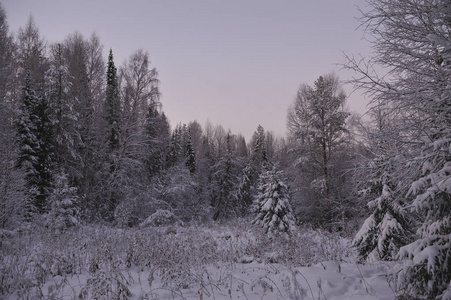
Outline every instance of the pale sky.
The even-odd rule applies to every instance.
[[[173,126],[195,120],[204,125],[208,120],[215,125],[221,125],[235,133],[242,133],[248,140],[259,124],[278,135],[285,135],[287,110],[292,102],[301,83],[312,84],[321,75],[334,71],[343,80],[350,79],[353,74],[342,70],[340,64],[344,62],[343,51],[349,54],[364,55],[370,54],[370,45],[365,41],[357,19],[360,14],[355,6],[365,7],[365,0],[148,0],[0,0],[6,12],[10,30],[15,32],[26,24],[28,17],[32,15],[42,34],[50,43],[62,41],[67,35],[78,31],[88,38],[95,31],[104,46],[104,56],[106,61],[109,48],[113,49],[116,65],[120,66],[133,51],[140,48],[149,52],[152,64],[159,72],[163,109]],[[359,92],[349,96],[348,105],[352,111],[364,112],[366,103]],[[347,93],[351,93],[351,87],[345,87]]]

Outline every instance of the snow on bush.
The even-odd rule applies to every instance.
[[[244,297],[244,293],[252,298],[261,296],[287,298],[289,294],[286,286],[281,282],[290,279],[291,293],[295,293],[295,283],[290,269],[317,265],[317,271],[326,272],[320,262],[324,260],[337,259],[337,264],[343,265],[354,260],[346,241],[335,235],[311,230],[295,230],[289,239],[282,236],[268,236],[263,229],[250,225],[248,220],[237,220],[232,223],[214,224],[201,227],[193,225],[182,227],[176,225],[135,229],[115,229],[104,227],[90,227],[80,226],[68,228],[64,233],[43,228],[41,231],[6,234],[2,236],[0,252],[0,299],[44,298],[49,299],[73,298],[92,299],[153,299],[167,295],[177,298],[199,297],[198,291],[207,299],[216,293],[216,299]],[[298,281],[303,280],[298,272],[295,277]],[[311,284],[317,284],[314,278]]]
[[[171,211],[167,210],[159,209],[157,211],[143,221],[140,225],[140,227],[153,226],[157,226],[168,225],[174,223],[175,219],[174,215]]]

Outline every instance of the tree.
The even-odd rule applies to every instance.
[[[8,227],[12,229],[16,224],[18,214],[23,208],[24,201],[19,200],[23,198],[23,173],[14,166],[14,162],[17,158],[18,152],[16,140],[15,138],[17,129],[14,125],[14,121],[16,117],[17,102],[16,87],[17,63],[15,58],[17,54],[13,37],[9,32],[6,15],[0,3],[0,228]]]
[[[45,87],[46,98],[48,99],[50,108],[50,117],[53,127],[54,143],[55,161],[58,165],[67,167],[72,164],[77,151],[75,146],[77,139],[77,134],[76,130],[77,126],[78,114],[74,107],[74,100],[70,95],[72,86],[70,80],[70,76],[66,59],[64,55],[64,46],[59,43],[50,47],[49,69],[46,73],[45,80]]]
[[[386,157],[382,156],[370,161],[371,173],[374,178],[361,193],[370,194],[370,197],[374,195],[378,197],[367,204],[372,213],[366,220],[356,235],[353,242],[353,246],[357,248],[359,256],[362,261],[367,260],[375,261],[378,260],[394,260],[398,253],[399,249],[407,243],[409,234],[409,225],[403,211],[403,204],[399,198],[399,193],[394,178],[393,163]]]
[[[183,131],[182,126],[181,124],[177,124],[177,125],[174,129],[171,136],[171,140],[169,146],[169,150],[166,159],[166,164],[168,168],[175,166],[179,164],[184,160],[183,145]]]
[[[293,104],[290,108],[288,113],[287,122],[289,131],[298,143],[299,163],[304,165],[308,164],[308,172],[310,172],[310,185],[316,188],[319,192],[321,202],[326,203],[325,212],[326,221],[330,222],[338,216],[334,212],[334,196],[332,192],[333,188],[331,184],[334,170],[331,163],[338,150],[339,145],[343,143],[343,138],[346,131],[345,122],[349,114],[345,108],[346,95],[340,86],[338,77],[333,74],[327,74],[318,78],[315,82],[313,87],[304,84],[300,86]]]
[[[238,178],[238,184],[235,197],[237,200],[238,207],[242,208],[241,209],[241,213],[244,214],[248,212],[252,205],[255,191],[255,188],[251,180],[252,176],[252,168],[248,165],[242,169],[241,173]]]
[[[68,178],[64,171],[60,171],[55,177],[53,190],[49,198],[50,206],[50,210],[47,219],[47,226],[56,230],[63,231],[70,227],[75,226],[80,224],[80,210],[78,206],[77,188],[69,186]]]
[[[195,154],[190,133],[187,130],[186,134],[185,149],[185,165],[190,172],[190,173],[194,173],[196,170],[196,165]]]
[[[159,111],[156,105],[149,105],[147,117],[146,129],[147,139],[147,151],[148,155],[146,159],[146,165],[150,178],[156,175],[166,167],[166,160],[170,139],[170,125],[164,113]]]
[[[235,189],[237,181],[237,166],[235,156],[232,147],[232,137],[230,131],[226,137],[226,151],[224,155],[218,159],[217,163],[214,165],[213,182],[211,200],[211,205],[214,210],[214,214],[213,219],[215,220],[229,217],[236,214],[240,209],[236,200]]]
[[[254,224],[261,225],[266,231],[266,233],[272,233],[285,232],[289,233],[294,229],[295,221],[292,209],[289,201],[290,197],[288,187],[283,180],[283,172],[277,171],[275,167],[262,173],[259,178],[257,189],[257,196],[255,200],[255,212],[257,216],[255,218],[252,222]]]
[[[128,60],[120,69],[120,81],[122,81],[121,89],[122,109],[122,138],[121,149],[123,162],[127,161],[127,164],[123,164],[127,169],[136,173],[136,169],[144,167],[145,155],[144,150],[146,149],[145,145],[149,141],[146,135],[146,126],[148,122],[146,118],[150,106],[154,108],[159,107],[158,73],[155,68],[150,69],[150,65],[149,54],[141,50],[137,50],[130,56]]]
[[[121,119],[120,121],[121,108],[119,94],[119,89],[117,77],[117,70],[114,63],[112,49],[110,50],[108,58],[106,88],[106,93],[104,113],[105,115],[104,117],[107,123],[107,135],[109,152],[118,151],[120,144],[120,137]]]
[[[158,77],[157,70],[149,68],[150,63],[148,53],[139,49],[131,55],[126,63],[120,68],[119,73],[121,108],[121,122],[119,146],[114,157],[114,172],[110,171],[110,162],[102,167],[109,169],[109,176],[102,183],[104,191],[107,195],[107,203],[100,196],[99,202],[105,204],[103,208],[105,219],[113,220],[115,215],[122,215],[121,209],[128,206],[121,203],[127,199],[138,199],[135,201],[145,201],[149,198],[134,189],[141,190],[143,186],[147,185],[151,171],[148,164],[150,161],[149,148],[153,141],[150,134],[153,130],[151,126],[153,113],[148,111],[159,106]]]
[[[16,74],[16,63],[15,59],[16,53],[16,46],[12,35],[10,35],[7,21],[6,14],[2,6],[0,4],[0,109],[4,109],[4,105],[6,104],[6,100],[14,100],[9,98],[7,93],[13,90],[13,86],[14,77]]]
[[[387,142],[402,151],[401,145],[409,145],[404,162],[393,167],[408,169],[404,174],[399,174],[399,185],[410,181],[404,194],[407,204],[419,217],[420,226],[413,242],[401,248],[398,257],[404,261],[397,273],[399,294],[409,298],[434,299],[446,299],[451,297],[451,249],[450,244],[451,220],[451,177],[450,167],[451,124],[450,120],[451,40],[449,33],[451,26],[451,3],[446,0],[426,0],[422,1],[410,0],[367,0],[370,7],[369,11],[363,13],[362,23],[372,36],[374,55],[371,60],[359,60],[353,57],[348,57],[347,67],[357,73],[354,83],[357,87],[364,88],[371,101],[373,109],[386,109],[398,120],[396,135],[391,135]],[[388,72],[387,76],[378,76],[373,64],[381,65]]]
[[[88,81],[88,86],[92,100],[93,104],[95,121],[100,121],[103,112],[103,108],[105,93],[105,82],[104,78],[105,74],[105,63],[103,55],[103,47],[98,36],[94,33],[85,41],[86,45],[86,62]]]
[[[254,168],[256,168],[257,172],[268,162],[268,158],[266,144],[265,131],[264,129],[260,124],[257,128],[256,132],[254,132],[251,142],[252,148],[252,153],[251,158]]]
[[[44,75],[48,67],[45,56],[46,42],[41,38],[38,27],[37,27],[32,16],[30,16],[24,28],[19,29],[17,37],[17,41],[18,51],[17,50],[19,69],[19,81],[23,82],[26,76],[30,76],[37,88],[42,88],[44,83]]]
[[[96,198],[100,196],[102,189],[99,189],[100,184],[97,179],[100,178],[99,173],[102,168],[102,161],[98,152],[98,146],[100,139],[94,127],[94,105],[89,82],[88,69],[88,44],[83,35],[77,32],[71,34],[62,42],[62,46],[64,62],[67,67],[69,89],[67,95],[71,108],[70,116],[76,117],[76,122],[65,130],[72,136],[71,147],[74,151],[66,157],[64,168],[67,173],[69,180],[78,190],[81,207],[86,208],[87,212],[92,208]]]
[[[20,153],[18,159],[18,167],[24,169],[27,189],[27,194],[29,201],[29,213],[35,211],[42,213],[48,209],[47,204],[47,200],[52,181],[52,170],[53,164],[52,157],[53,145],[51,123],[48,117],[49,114],[47,102],[41,94],[37,94],[34,88],[30,75],[27,74],[22,92],[22,101],[18,121],[18,141],[20,149]]]

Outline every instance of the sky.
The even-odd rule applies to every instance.
[[[164,111],[173,127],[178,123],[188,123],[195,120],[203,125],[208,121],[249,139],[259,125],[281,137],[286,134],[286,114],[301,83],[312,85],[319,76],[333,71],[343,80],[351,79],[353,74],[341,68],[345,60],[343,53],[367,56],[372,52],[357,19],[360,15],[357,6],[365,10],[365,0],[159,0],[76,0],[0,0],[6,12],[10,29],[13,33],[25,25],[31,14],[42,35],[50,43],[63,41],[68,35],[77,31],[88,37],[94,32],[99,36],[104,48],[105,61],[111,47],[118,67],[137,49],[148,51],[152,64],[159,72],[161,99]],[[359,91],[351,94],[352,86],[345,86],[345,91],[349,94],[348,103],[349,109],[363,114],[366,110],[366,101]]]

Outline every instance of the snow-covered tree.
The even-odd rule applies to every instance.
[[[193,173],[196,171],[196,163],[195,154],[192,142],[191,134],[187,130],[186,132],[185,151],[185,165],[190,172]]]
[[[74,104],[75,100],[70,96],[71,84],[69,80],[70,76],[66,59],[64,55],[64,46],[60,43],[50,46],[49,70],[46,72],[45,81],[46,88],[45,92],[49,102],[50,110],[50,116],[52,123],[54,138],[55,162],[61,166],[75,165],[74,159],[77,155],[76,148],[78,137],[77,131],[78,113],[74,108]]]
[[[79,225],[80,221],[80,211],[77,193],[77,188],[69,186],[68,176],[64,172],[60,172],[55,175],[53,190],[49,197],[50,209],[47,219],[47,226],[54,229],[61,231],[73,226]]]
[[[46,56],[45,58],[46,42],[40,35],[39,29],[32,16],[30,16],[25,26],[19,29],[17,36],[17,58],[19,66],[19,80],[21,84],[26,76],[30,76],[37,89],[43,87],[44,81],[44,75],[47,69]]]
[[[406,196],[414,197],[411,205],[412,209],[422,215],[422,223],[417,232],[418,237],[414,242],[400,249],[399,257],[410,259],[401,268],[398,276],[400,288],[410,295],[424,295],[430,299],[451,299],[451,177],[451,123],[447,130],[442,137],[430,142],[425,146],[423,154],[420,158],[422,162],[422,176],[413,182]]]
[[[251,155],[251,159],[253,166],[258,174],[263,166],[264,167],[268,160],[265,131],[263,127],[259,125],[254,133],[251,141],[252,151]]]
[[[257,216],[253,219],[253,224],[261,225],[265,229],[267,233],[290,232],[294,229],[295,221],[290,203],[290,196],[288,186],[284,183],[282,171],[277,171],[275,167],[262,173],[258,179],[257,194],[255,201],[255,212]]]
[[[27,74],[21,97],[22,101],[18,118],[18,141],[20,149],[20,153],[18,159],[18,167],[24,169],[28,198],[30,202],[30,212],[34,210],[41,213],[47,209],[47,199],[52,180],[52,156],[53,152],[51,123],[49,119],[48,105],[44,97],[35,92],[31,77]]]
[[[166,159],[170,138],[170,126],[164,112],[160,112],[155,105],[149,105],[148,112],[146,119],[146,140],[147,152],[148,154],[145,160],[147,169],[151,177],[157,174],[162,170],[163,170],[166,164]]]
[[[237,201],[238,206],[241,207],[241,211],[243,214],[247,212],[252,205],[255,191],[255,188],[253,184],[251,179],[252,173],[252,168],[248,165],[242,169],[241,173],[238,178],[238,183],[236,192],[235,197]]]
[[[399,182],[407,182],[410,177],[414,177],[406,194],[407,208],[418,214],[420,226],[414,241],[400,249],[399,256],[402,262],[397,273],[399,294],[406,298],[425,299],[451,299],[451,243],[450,239],[451,227],[451,185],[450,152],[451,134],[450,107],[451,99],[451,39],[450,35],[451,21],[451,3],[447,0],[368,0],[369,10],[363,13],[362,21],[366,29],[371,35],[375,53],[370,61],[350,57],[346,67],[357,72],[355,83],[357,87],[364,88],[371,99],[370,105],[375,108],[381,108],[391,113],[396,119],[396,135],[390,135],[387,142],[394,146],[409,145],[409,151],[403,151],[406,157],[405,164],[397,167],[404,167],[408,170],[399,176]],[[384,71],[388,71],[388,76],[379,76],[373,64],[381,65]]]
[[[16,62],[15,58],[16,52],[16,46],[14,42],[13,36],[9,33],[9,26],[8,26],[6,13],[0,4],[0,71],[0,109],[2,109],[5,104],[6,100],[13,100],[10,95],[15,93],[8,93],[14,90],[14,85],[13,85],[16,73]]]
[[[16,116],[15,112],[16,108],[16,84],[15,86],[17,64],[15,59],[16,49],[13,38],[9,31],[5,11],[0,3],[0,228],[8,227],[11,229],[17,225],[18,218],[18,214],[23,208],[23,185],[24,181],[22,172],[14,167],[14,162],[17,158],[18,153],[15,139],[16,133],[16,129],[12,121]]]
[[[108,144],[110,151],[114,151],[119,149],[120,143],[120,132],[121,122],[120,117],[121,111],[121,107],[119,95],[119,89],[117,77],[117,70],[115,66],[113,57],[112,48],[110,50],[108,58],[106,88],[106,93],[104,113],[104,117],[106,121],[107,125],[107,134]]]
[[[307,182],[306,187],[316,190],[312,193],[318,195],[316,202],[322,207],[321,211],[316,210],[317,218],[323,221],[330,222],[340,216],[335,211],[335,200],[334,188],[331,177],[336,176],[333,161],[343,143],[346,131],[345,122],[349,114],[345,108],[346,96],[339,82],[339,78],[333,74],[327,74],[318,78],[312,87],[305,84],[301,84],[294,101],[288,112],[287,121],[289,131],[298,143],[297,147],[298,157],[297,165],[302,169]],[[311,198],[304,201],[312,202]]]
[[[179,163],[183,162],[184,158],[183,139],[183,129],[181,124],[178,124],[172,132],[169,148],[166,159],[166,163],[167,167],[172,167],[179,164]]]
[[[214,210],[213,220],[230,217],[236,215],[236,211],[240,209],[237,204],[236,198],[234,194],[237,181],[237,166],[235,154],[232,150],[232,137],[230,131],[226,138],[226,153],[221,157],[213,167],[214,171],[213,177],[211,199],[211,204]]]
[[[378,260],[394,260],[398,254],[399,248],[407,243],[409,231],[408,224],[405,217],[402,205],[399,201],[399,192],[396,194],[396,184],[394,184],[390,170],[390,161],[384,157],[379,157],[371,162],[373,169],[379,169],[375,174],[379,177],[369,183],[369,187],[365,190],[360,192],[379,196],[368,203],[368,207],[372,213],[364,222],[354,239],[353,246],[357,248],[359,257],[362,261],[367,260],[373,261]]]

